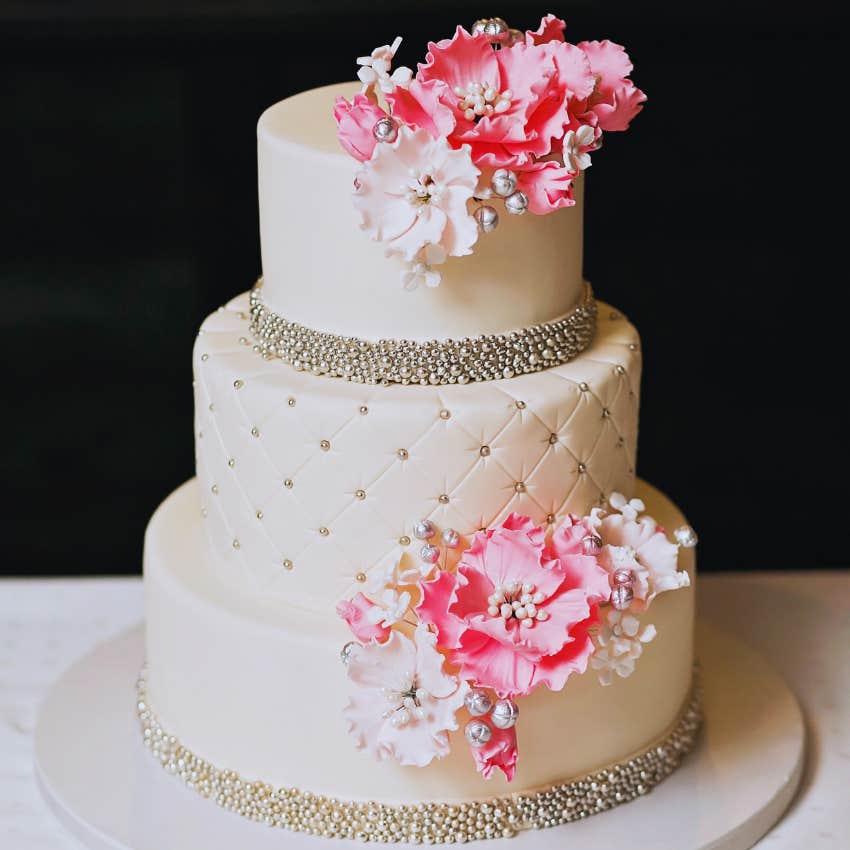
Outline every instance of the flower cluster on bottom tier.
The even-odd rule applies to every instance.
[[[415,805],[390,805],[374,801],[343,801],[296,788],[277,788],[260,780],[247,781],[234,771],[218,768],[190,751],[163,728],[147,700],[144,670],[137,683],[137,711],[145,745],[168,772],[177,776],[204,798],[213,799],[219,806],[254,821],[281,828],[329,838],[347,838],[374,842],[455,843],[515,835],[518,831],[556,826],[594,815],[645,794],[674,771],[696,742],[702,719],[700,686],[695,680],[688,700],[670,731],[636,755],[587,775],[545,788],[462,803],[425,802]]]

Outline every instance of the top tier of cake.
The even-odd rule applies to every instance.
[[[555,319],[570,311],[582,294],[582,180],[576,181],[576,205],[549,215],[503,215],[497,232],[481,235],[471,256],[450,259],[441,269],[443,276],[441,287],[407,292],[400,286],[401,261],[385,256],[383,246],[370,240],[358,227],[358,215],[351,201],[354,177],[360,165],[340,148],[331,107],[337,95],[351,98],[358,90],[357,84],[346,83],[310,90],[274,104],[261,116],[258,127],[259,196],[265,304],[288,319],[319,330],[374,339],[387,338],[430,339],[496,333]]]

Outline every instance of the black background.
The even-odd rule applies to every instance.
[[[400,63],[415,66],[429,38],[439,38],[483,15],[502,14],[514,27],[533,27],[546,10],[567,17],[569,41],[607,37],[626,45],[636,65],[633,78],[650,97],[628,134],[609,134],[587,177],[585,272],[601,296],[626,311],[642,333],[645,357],[638,472],[677,499],[701,534],[701,569],[784,569],[846,565],[845,524],[845,360],[840,307],[847,276],[828,256],[847,241],[841,210],[830,212],[847,157],[842,127],[847,107],[846,18],[812,4],[789,13],[774,5],[719,4],[499,3],[499,8],[465,2],[320,2],[113,4],[0,3],[0,96],[2,295],[2,574],[137,573],[145,522],[160,500],[193,473],[191,345],[202,317],[252,282],[260,270],[256,196],[255,123],[265,106],[304,88],[354,77],[353,58],[402,33]],[[313,215],[321,199],[304,198],[305,215]]]

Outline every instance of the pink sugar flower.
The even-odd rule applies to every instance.
[[[473,747],[471,750],[477,769],[485,779],[490,779],[495,769],[500,769],[508,782],[512,781],[515,774],[518,757],[516,726],[508,729],[492,728],[492,735],[489,741],[481,747]]]
[[[421,103],[422,111],[430,113],[433,126],[447,124],[445,109],[454,117],[455,125],[448,138],[453,147],[469,143],[474,163],[490,167],[520,166],[553,151],[570,121],[569,106],[571,100],[587,98],[593,90],[594,78],[587,58],[581,50],[564,42],[552,41],[540,46],[521,42],[495,52],[484,37],[475,37],[459,26],[453,38],[430,44],[425,63],[418,66],[417,80],[423,83],[441,81],[446,86],[432,89],[427,103]]]
[[[373,603],[362,593],[358,593],[350,600],[344,600],[339,602],[336,607],[336,611],[339,617],[345,620],[357,640],[368,643],[373,640],[380,642],[386,641],[390,633],[390,628],[381,624],[381,620],[375,621],[375,612],[380,613],[381,609]]]
[[[372,131],[377,121],[386,117],[386,112],[371,99],[363,94],[356,94],[351,103],[343,97],[338,97],[335,103],[333,113],[337,123],[337,133],[340,144],[348,153],[360,162],[369,160],[377,143]]]
[[[587,102],[587,109],[597,116],[599,129],[606,131],[621,131],[627,129],[630,122],[641,109],[647,97],[628,77],[633,67],[628,55],[623,47],[608,40],[580,42],[578,46],[586,55],[596,81],[594,89]]]
[[[440,646],[448,650],[450,661],[459,667],[461,677],[495,690],[501,697],[524,695],[543,683],[553,690],[561,690],[572,673],[584,671],[594,647],[588,630],[598,622],[598,604],[608,599],[610,592],[607,573],[598,565],[594,557],[583,554],[575,540],[587,534],[584,525],[545,546],[543,529],[534,525],[529,518],[512,515],[502,524],[474,536],[470,548],[463,553],[455,575],[442,570],[435,580],[420,583],[422,598],[417,608],[420,620],[436,627]]]
[[[564,42],[564,32],[566,25],[565,21],[551,14],[548,14],[543,17],[537,31],[526,30],[526,43],[533,45],[539,45],[554,41]]]
[[[426,766],[435,758],[441,758],[449,753],[448,732],[459,729],[455,714],[463,705],[469,685],[443,670],[444,657],[436,648],[436,636],[423,625],[416,627],[413,639],[393,630],[387,642],[355,647],[346,668],[349,680],[355,685],[344,713],[358,747],[367,751],[379,760],[394,759],[403,765]]]

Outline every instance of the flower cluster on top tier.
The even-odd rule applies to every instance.
[[[586,517],[567,516],[548,533],[527,517],[511,514],[504,522],[474,534],[467,546],[452,528],[439,532],[431,520],[417,521],[412,532],[421,543],[418,563],[406,566],[407,556],[372,578],[361,592],[337,605],[337,613],[349,626],[355,639],[344,646],[341,655],[354,688],[344,714],[358,746],[380,759],[393,758],[402,764],[422,766],[449,753],[449,733],[459,729],[458,712],[465,712],[464,735],[478,770],[486,779],[498,768],[511,781],[516,771],[518,700],[542,685],[559,692],[571,677],[593,667],[603,685],[631,674],[644,647],[657,633],[653,624],[642,626],[639,618],[659,593],[689,585],[689,574],[678,569],[678,547],[696,545],[696,535],[688,525],[676,530],[674,544],[651,517],[643,516],[644,503],[613,493],[609,511],[596,508]]]
[[[428,52],[415,73],[405,66],[390,70],[401,39],[357,59],[363,90],[350,101],[339,97],[334,108],[340,144],[363,165],[355,179],[354,202],[365,232],[407,263],[401,281],[406,288],[441,283],[437,267],[449,257],[469,255],[480,234],[497,229],[500,201],[508,214],[546,214],[573,204],[573,180],[592,163],[590,154],[600,147],[603,131],[625,130],[647,97],[628,79],[633,67],[623,47],[607,40],[570,44],[564,40],[565,21],[547,14],[536,31],[519,32],[499,18],[478,20],[469,32],[460,26],[452,38],[428,44]]]

